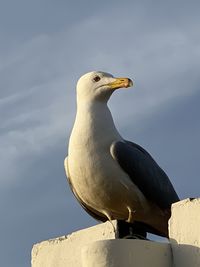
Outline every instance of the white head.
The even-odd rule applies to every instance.
[[[114,91],[115,90],[119,88],[125,88],[129,87],[133,85],[133,82],[128,78],[116,78],[111,75],[111,74],[99,71],[95,71],[84,74],[78,81],[77,86],[77,99],[78,101],[82,100],[89,101],[95,101],[93,100],[107,102],[111,95]]]

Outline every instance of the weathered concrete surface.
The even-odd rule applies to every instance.
[[[75,232],[70,235],[42,242],[33,246],[32,252],[32,267],[67,267],[65,266],[74,267],[108,267],[113,266],[120,267],[124,266],[129,267],[135,266],[144,267],[150,266],[159,267],[171,267],[171,252],[170,245],[166,243],[161,243],[149,241],[137,240],[117,239],[112,225],[108,222],[90,228]],[[115,228],[116,230],[116,221],[113,221]]]
[[[173,204],[172,209],[172,215],[170,220],[169,225],[170,240],[172,248],[174,263],[174,267],[200,267],[200,198],[196,199],[187,199]]]
[[[113,227],[110,222],[103,223],[93,227],[76,232],[70,235],[42,242],[38,244],[34,245],[32,252],[32,267],[120,267],[124,266],[129,267],[145,267],[149,266],[158,267],[200,267],[200,199],[187,199],[176,203],[172,207],[172,215],[169,223],[170,243],[162,243],[149,241],[137,240],[117,239]],[[116,230],[116,221],[113,221]]]
[[[81,266],[81,250],[83,246],[89,243],[100,240],[113,239],[115,238],[115,234],[114,229],[110,222],[106,222],[93,227],[75,232],[69,235],[50,240],[44,241],[40,243],[33,246],[32,253],[32,267],[77,267]],[[117,222],[113,221],[114,225],[116,229],[116,223]]]
[[[170,244],[166,243],[160,243],[151,241],[137,240],[117,239],[115,240],[109,240],[97,241],[89,244],[82,248],[82,267],[137,267],[150,267],[148,266],[157,267],[172,267],[172,261]]]

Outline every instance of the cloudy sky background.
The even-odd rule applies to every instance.
[[[118,76],[127,76],[135,79],[135,89],[117,91],[112,97],[110,104],[116,125],[123,136],[144,146],[154,157],[167,173],[171,179],[181,199],[188,197],[199,197],[200,122],[199,118],[200,110],[200,32],[199,1],[101,1],[77,0],[73,1],[55,0],[16,1],[0,0],[0,145],[0,210],[1,214],[0,235],[0,265],[6,267],[23,267],[30,266],[30,252],[33,244],[43,240],[63,235],[96,224],[80,207],[72,195],[66,182],[63,166],[63,161],[67,151],[68,141],[75,114],[75,83],[82,74],[92,70],[103,70]]]

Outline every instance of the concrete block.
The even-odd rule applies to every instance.
[[[124,239],[116,239],[116,234],[110,222],[106,222],[90,228],[75,232],[70,235],[45,241],[42,242],[33,246],[32,253],[32,267],[95,267],[120,267],[124,266],[129,267],[145,267],[149,266],[160,267],[171,267],[171,251],[169,243],[160,243],[151,241]],[[112,221],[116,229],[117,225],[116,221]]]
[[[174,267],[190,267],[188,266],[196,267],[200,267],[200,199],[199,198],[195,199],[186,199],[182,201],[173,204],[172,209],[172,214],[171,218],[169,222],[169,229],[170,241],[171,243],[174,262]]]
[[[150,267],[148,266],[157,267],[172,267],[172,261],[170,244],[166,243],[160,243],[151,241],[128,239],[117,239],[115,240],[109,240],[97,241],[89,244],[83,247],[82,252],[82,267],[124,267]]]
[[[114,239],[116,236],[114,229],[110,222],[105,222],[107,223],[102,223],[96,226],[81,230],[73,233],[69,235],[45,241],[34,245],[32,251],[32,267],[77,267],[81,266],[81,251],[83,246],[95,241],[102,240],[110,239]],[[113,221],[114,225],[116,229],[116,221]]]

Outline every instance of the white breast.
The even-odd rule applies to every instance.
[[[70,139],[69,145],[68,162],[68,170],[71,181],[77,193],[84,203],[103,213],[109,213],[110,217],[118,217],[118,219],[127,219],[123,217],[128,217],[128,206],[134,209],[138,207],[141,209],[141,203],[145,203],[143,194],[140,191],[133,183],[125,172],[121,168],[117,162],[113,158],[110,152],[111,144],[116,141],[123,140],[116,129],[111,115],[109,110],[105,104],[101,104],[93,106],[80,106],[78,110],[75,122]]]

